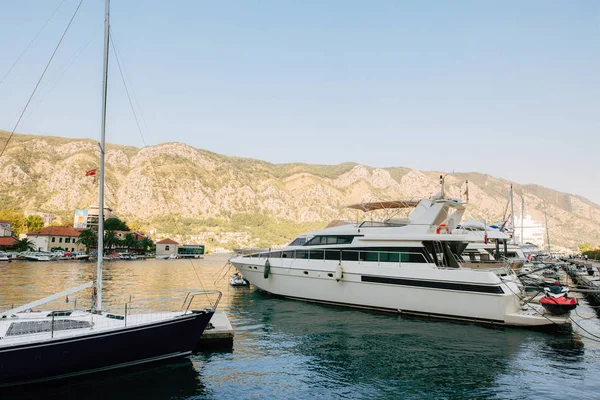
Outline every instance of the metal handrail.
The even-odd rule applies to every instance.
[[[222,297],[222,292],[217,290],[210,290],[208,291],[192,291],[188,292],[185,298],[181,308],[182,312],[185,308],[185,312],[187,313],[194,299],[197,295],[201,295],[218,294],[217,299],[214,304],[209,307],[216,310],[219,303]]]

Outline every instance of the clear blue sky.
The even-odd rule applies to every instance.
[[[139,106],[148,125],[144,129],[147,144],[178,141],[222,154],[256,158],[277,163],[296,162],[331,164],[352,161],[376,167],[399,166],[428,170],[477,171],[523,183],[535,183],[586,197],[600,204],[599,166],[600,151],[600,1],[594,1],[286,1],[150,1],[112,0],[112,29]],[[103,0],[86,0],[19,132],[74,137],[98,138],[99,133]],[[11,129],[78,1],[67,0],[0,89],[0,128]],[[2,21],[0,79],[62,0],[2,0],[0,6]],[[111,65],[108,142],[143,147],[114,61]]]

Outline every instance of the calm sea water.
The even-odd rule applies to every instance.
[[[117,311],[131,296],[135,310],[144,311],[165,307],[178,310],[187,290],[218,289],[224,293],[219,308],[225,310],[236,330],[233,351],[196,354],[190,358],[164,364],[121,371],[2,392],[0,398],[157,399],[318,398],[365,399],[458,399],[462,398],[493,399],[531,399],[600,398],[600,344],[577,333],[600,336],[600,323],[593,310],[584,302],[574,317],[581,327],[574,327],[573,332],[549,333],[518,329],[502,329],[346,309],[277,298],[259,293],[253,288],[231,288],[225,278],[229,275],[224,268],[228,255],[209,255],[204,260],[130,261],[107,263],[105,267],[105,303]],[[34,300],[94,279],[95,264],[74,262],[46,263],[14,262],[0,267],[0,309]],[[90,303],[82,294],[53,304],[59,308]]]

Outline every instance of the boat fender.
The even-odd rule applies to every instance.
[[[263,277],[265,278],[263,279],[268,279],[270,272],[270,263],[268,259],[267,259],[265,263]]]
[[[341,265],[342,264],[338,264],[338,265],[336,268],[334,276],[337,282],[338,282],[342,279],[343,275],[343,269]]]
[[[441,223],[436,229],[436,234],[442,234],[440,233],[446,234],[450,233],[449,230],[448,225],[444,223]]]

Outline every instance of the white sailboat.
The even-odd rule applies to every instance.
[[[96,280],[19,307],[0,312],[0,387],[31,383],[92,373],[162,360],[191,354],[214,313],[221,295],[218,291],[188,293],[180,310],[174,311],[139,314],[129,313],[127,303],[121,313],[111,313],[104,310],[102,301],[103,235],[98,234],[98,260]],[[103,232],[105,123],[106,119],[106,95],[108,68],[109,32],[109,0],[106,0],[105,11],[104,56],[101,139],[100,144],[99,221],[98,232]],[[96,295],[95,304],[89,310],[62,310],[34,311],[34,308],[87,288],[93,288]],[[191,306],[199,293],[218,295],[214,306],[195,311]]]

